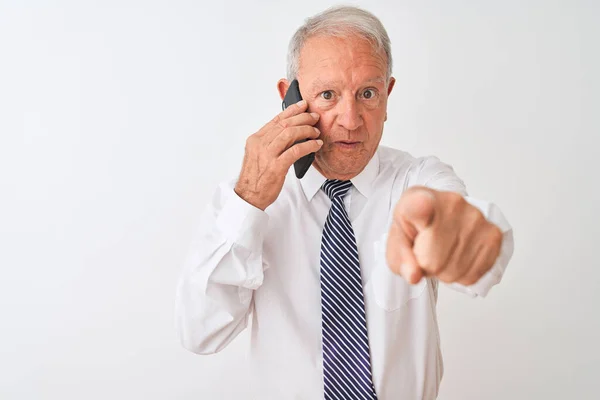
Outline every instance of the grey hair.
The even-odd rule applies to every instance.
[[[317,35],[340,37],[347,37],[351,35],[357,35],[369,41],[375,46],[377,51],[383,51],[387,59],[386,81],[389,81],[392,74],[392,60],[390,39],[382,23],[376,16],[369,12],[354,6],[336,6],[328,9],[307,19],[304,24],[295,33],[289,43],[287,62],[287,77],[290,81],[297,78],[299,66],[300,53],[307,39]]]

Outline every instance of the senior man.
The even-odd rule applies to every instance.
[[[450,166],[433,157],[414,157],[407,153],[379,145],[387,115],[387,100],[394,87],[390,41],[380,21],[370,13],[355,7],[334,7],[308,19],[290,41],[287,77],[276,84],[282,100],[292,80],[297,79],[304,100],[285,109],[248,138],[240,176],[219,186],[203,216],[197,243],[193,245],[178,287],[176,313],[179,333],[184,347],[197,354],[214,354],[229,344],[251,321],[251,360],[260,399],[436,399],[443,371],[436,311],[438,281],[472,296],[484,296],[500,280],[513,251],[511,228],[496,205],[468,197],[464,184]],[[290,168],[297,159],[316,152],[314,162],[304,177],[298,180]]]

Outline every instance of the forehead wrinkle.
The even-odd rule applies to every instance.
[[[319,78],[317,78],[313,83],[312,88],[312,92],[316,91],[320,88],[332,87],[341,83],[341,81],[337,80],[329,80],[325,81]]]
[[[327,80],[327,81],[317,78],[313,83],[310,89],[314,92],[320,89],[333,87],[342,83],[341,81],[337,80]],[[385,83],[385,78],[380,76],[376,77],[373,77],[363,81],[359,85],[363,85],[379,83]]]
[[[340,86],[345,82],[353,86],[377,83],[385,83],[385,58],[371,46],[365,48],[363,40],[358,43],[334,38],[323,41],[317,39],[324,39],[315,37],[307,41],[300,53],[300,63],[299,77],[303,75],[302,70],[308,67],[312,70],[310,75],[317,75],[311,84],[309,82],[309,90],[315,92]],[[363,75],[366,79],[357,82],[356,78],[365,72],[364,67],[371,72]],[[318,76],[321,72],[333,76]]]
[[[383,77],[373,77],[375,78],[371,78],[365,81],[364,83],[372,84],[375,83],[385,83],[385,78]]]

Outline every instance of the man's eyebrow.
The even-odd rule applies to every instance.
[[[320,88],[327,87],[331,87],[335,85],[341,83],[338,81],[323,81],[319,79],[318,79],[313,83],[312,87],[312,91],[315,91]]]
[[[385,83],[385,81],[386,81],[384,77],[378,76],[380,77],[375,77],[370,79],[364,82],[367,83]]]
[[[313,92],[319,89],[319,88],[336,86],[335,85],[340,83],[340,81],[325,81],[318,79],[313,83],[313,84],[311,88]],[[375,77],[368,79],[363,83],[365,84],[382,83],[385,83],[385,78],[380,76],[379,77]]]

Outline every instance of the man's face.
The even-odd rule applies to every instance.
[[[321,132],[320,138],[324,141],[322,148],[316,154],[314,165],[328,179],[350,179],[360,173],[368,163],[378,147],[386,118],[387,98],[395,83],[393,78],[386,82],[387,62],[383,53],[376,53],[370,42],[358,37],[341,38],[317,36],[307,40],[301,51],[298,76],[302,96],[308,103],[309,111],[321,114],[317,126]]]

